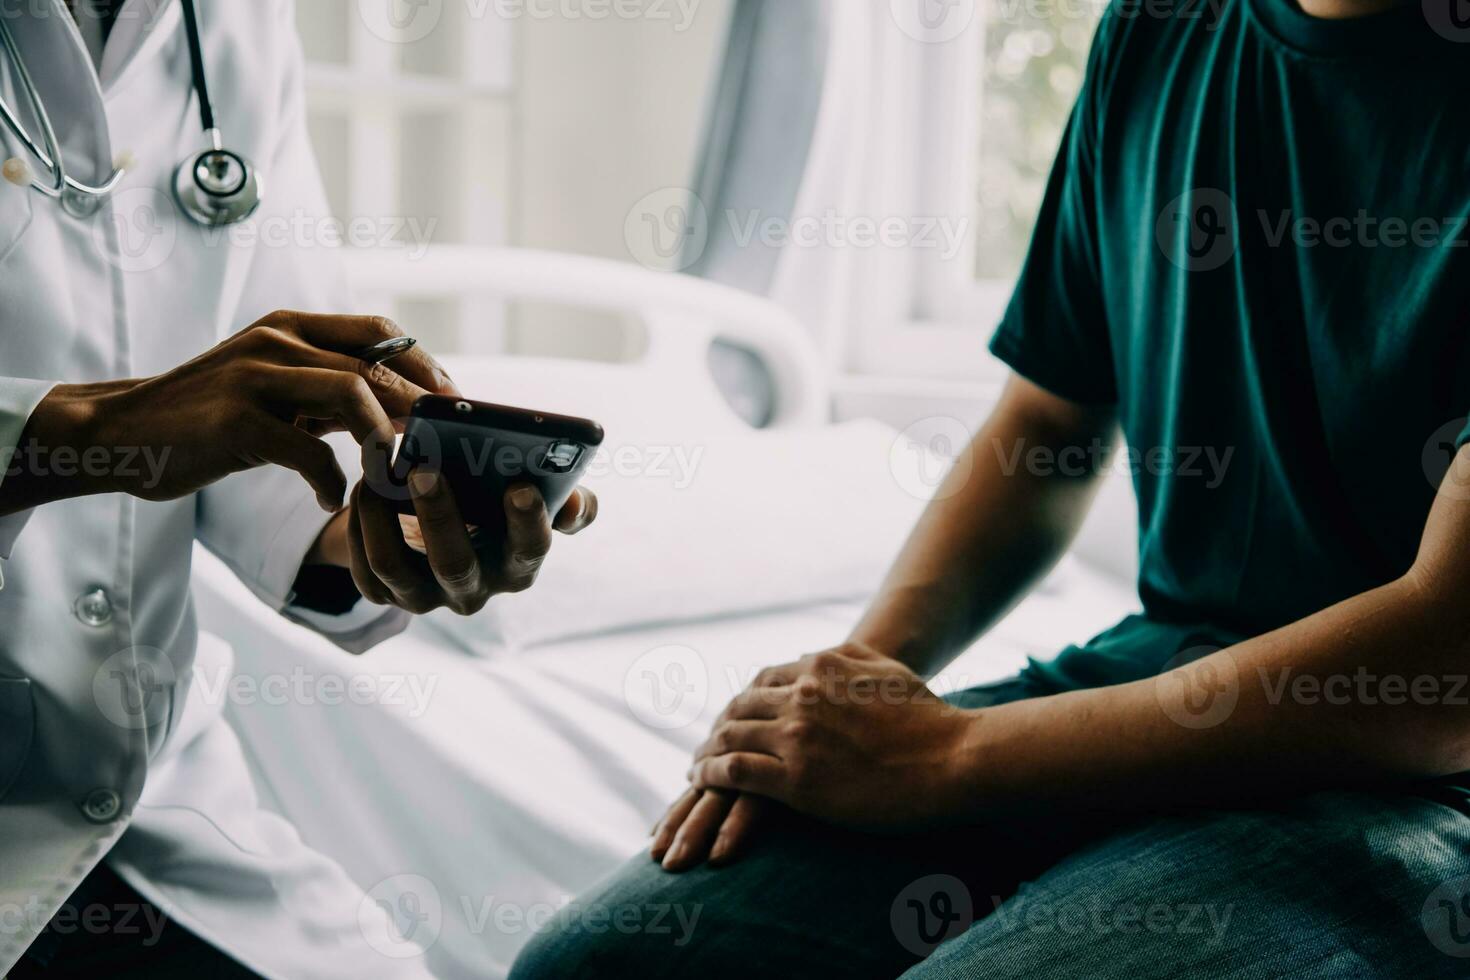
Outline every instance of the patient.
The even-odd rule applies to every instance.
[[[1197,5],[1115,5],[1104,18],[1013,301],[991,347],[1018,375],[926,513],[862,622],[845,645],[763,673],[724,713],[645,854],[576,906],[608,911],[602,922],[566,915],[525,951],[514,977],[1078,977],[1463,976],[1470,951],[1470,615],[1470,331],[1470,263],[1464,217],[1470,197],[1470,120],[1458,95],[1470,73],[1470,44],[1454,44],[1432,5],[1356,0],[1227,0],[1214,17]],[[1068,547],[1108,461],[1094,450],[1123,428],[1142,516],[1139,616],[1008,681],[940,700],[925,683],[1019,601]],[[700,911],[694,934],[616,929],[620,909],[657,907]]]

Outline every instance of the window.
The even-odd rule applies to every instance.
[[[974,221],[976,278],[1011,282],[1019,272],[1063,129],[1080,88],[1098,11],[1090,5],[1003,3],[985,5],[993,12],[983,34],[977,177]]]
[[[920,212],[964,220],[967,246],[959,256],[911,255],[912,267],[894,275],[909,296],[899,315],[881,314],[877,322],[861,323],[850,368],[858,376],[949,380],[989,386],[1005,376],[1005,367],[983,353],[986,339],[1002,315],[1023,261],[1060,138],[1082,83],[1087,57],[1105,0],[975,0],[975,17],[966,33],[948,44],[934,45],[922,54],[923,90],[932,102],[917,138],[916,174]]]
[[[687,9],[659,0],[639,4],[497,3],[450,0],[298,0],[296,11],[305,51],[310,131],[335,216],[372,230],[351,236],[348,263],[367,261],[370,277],[358,271],[360,308],[397,317],[434,351],[473,354],[513,353],[619,360],[642,336],[610,312],[506,299],[473,271],[507,258],[493,250],[509,246],[628,260],[623,230],[629,204],[656,188],[686,183],[696,155],[708,85],[733,0],[699,0]],[[438,274],[426,277],[416,261],[388,267],[371,261],[379,246],[405,248],[413,255],[436,254]]]
[[[309,128],[333,212],[351,230],[347,240],[361,250],[402,247],[417,253],[433,248],[479,249],[505,245],[510,240],[509,204],[514,198],[514,163],[517,147],[513,116],[518,95],[513,70],[513,24],[501,18],[476,16],[470,5],[452,4],[393,7],[346,0],[304,0],[296,5],[297,23],[305,51]],[[434,350],[485,352],[503,348],[505,309],[499,300],[465,291],[452,295],[415,293],[411,270],[400,279],[358,291],[361,307],[398,318]]]

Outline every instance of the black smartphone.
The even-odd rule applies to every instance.
[[[504,529],[504,495],[511,483],[527,482],[538,488],[553,519],[568,501],[605,437],[601,426],[590,420],[437,395],[426,395],[415,402],[393,465],[392,484],[403,491],[395,496],[401,512],[413,514],[413,504],[405,486],[409,472],[424,465],[441,473],[448,481],[466,522],[483,530]]]

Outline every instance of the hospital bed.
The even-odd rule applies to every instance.
[[[267,611],[214,557],[196,552],[195,589],[202,627],[233,645],[235,674],[251,681],[227,705],[265,800],[293,822],[308,843],[339,861],[374,901],[402,915],[404,938],[423,944],[435,974],[449,978],[501,977],[538,923],[648,843],[650,828],[682,787],[690,756],[723,706],[760,668],[841,642],[923,504],[895,475],[916,449],[876,422],[827,425],[824,371],[800,324],[764,300],[693,279],[590,259],[508,250],[493,263],[450,251],[405,268],[393,253],[357,257],[354,274],[378,288],[400,281],[416,290],[459,289],[467,279],[506,296],[615,310],[640,324],[647,337],[644,356],[623,365],[523,358],[449,359],[449,371],[470,396],[590,415],[608,429],[608,462],[588,479],[603,500],[601,519],[587,535],[559,540],[536,589],[501,599],[473,620],[433,614],[361,659]],[[1137,602],[1126,576],[1074,555],[1026,603],[934,683],[944,692],[998,678],[1104,628]],[[731,411],[709,378],[706,351],[716,337],[756,352],[776,382],[775,424],[757,433]]]

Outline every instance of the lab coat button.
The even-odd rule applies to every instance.
[[[74,613],[82,623],[94,627],[102,627],[111,621],[113,613],[112,603],[105,590],[97,589],[78,597],[74,605]]]
[[[93,824],[105,824],[114,821],[122,810],[121,798],[115,791],[107,789],[97,789],[89,793],[81,805],[82,815]]]

